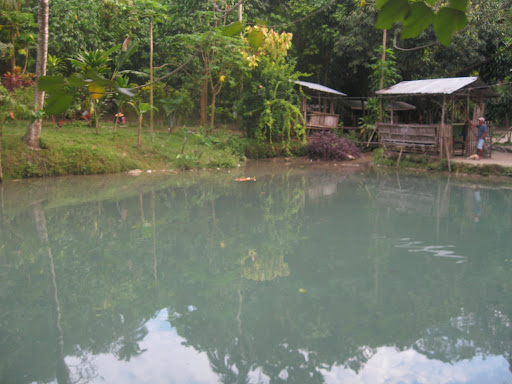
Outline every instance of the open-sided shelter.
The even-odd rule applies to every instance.
[[[409,118],[410,111],[416,111],[416,106],[402,101],[392,101],[384,104],[383,106],[385,110],[391,113],[390,119],[392,123],[393,122],[403,121]],[[348,98],[343,100],[343,104],[350,108],[352,121],[355,126],[359,125],[358,124],[358,119],[363,116],[368,109],[368,102],[363,98]]]
[[[302,81],[295,81],[295,83],[301,86],[304,94],[301,104],[301,111],[306,122],[307,135],[313,130],[332,130],[338,128],[339,114],[335,114],[335,100],[347,96],[346,94],[319,84]],[[310,99],[310,104],[306,103],[308,98]],[[313,104],[315,102],[318,104]]]
[[[404,81],[390,87],[376,91],[378,95],[394,100],[399,97],[423,97],[441,106],[441,121],[437,124],[414,124],[378,123],[379,140],[382,146],[386,149],[408,152],[415,152],[437,154],[444,158],[454,156],[454,142],[456,148],[460,150],[460,143],[462,147],[461,155],[476,153],[476,129],[463,123],[470,118],[470,107],[474,104],[472,120],[476,124],[477,118],[484,115],[485,107],[485,99],[499,96],[496,92],[477,77],[459,77],[454,78],[433,79],[410,81]],[[462,114],[465,118],[460,117],[461,113],[456,114],[455,101],[465,100],[466,109]],[[449,105],[451,106],[451,117],[447,113]],[[454,133],[454,127],[461,131]]]

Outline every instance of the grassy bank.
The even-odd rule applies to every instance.
[[[4,179],[12,179],[48,176],[119,173],[134,169],[146,170],[234,168],[243,163],[248,158],[264,158],[285,155],[280,146],[265,145],[242,137],[236,133],[219,130],[208,136],[202,133],[202,129],[192,128],[180,128],[171,134],[165,128],[157,127],[152,134],[145,127],[142,137],[142,145],[137,147],[137,126],[129,125],[117,128],[117,132],[113,132],[113,124],[104,123],[98,133],[85,122],[74,122],[58,127],[49,122],[44,125],[41,139],[42,149],[38,151],[30,151],[22,141],[28,122],[12,122],[3,127],[2,142],[2,162]],[[291,151],[302,156],[305,152],[303,144],[297,143]]]
[[[166,128],[156,127],[152,134],[144,127],[141,146],[137,147],[137,126],[129,125],[117,128],[117,132],[113,132],[113,124],[103,123],[98,133],[85,122],[68,123],[62,127],[58,127],[49,122],[44,125],[41,141],[43,148],[39,151],[30,151],[22,140],[29,122],[11,122],[2,128],[2,162],[4,179],[14,179],[49,176],[122,173],[133,169],[148,170],[170,170],[236,168],[248,159],[259,159],[283,156],[306,156],[306,149],[303,143],[293,142],[287,153],[279,144],[266,144],[242,137],[239,133],[225,130],[216,130],[212,135],[206,136],[199,128],[180,128],[171,134]],[[421,169],[430,171],[449,172],[449,165],[446,159],[433,160],[431,157],[405,154],[398,160],[397,156],[386,157],[382,149],[375,150],[372,164],[403,169]],[[497,165],[473,165],[451,162],[451,173],[490,176],[512,176],[512,167],[505,167]]]
[[[420,169],[429,171],[444,172],[449,172],[457,174],[462,174],[486,176],[497,176],[512,177],[512,167],[507,167],[495,164],[475,165],[453,162],[449,163],[447,159],[435,159],[425,155],[405,154],[399,158],[398,153],[391,156],[386,156],[383,149],[378,149],[374,151],[373,161],[374,165],[378,165],[406,169]]]

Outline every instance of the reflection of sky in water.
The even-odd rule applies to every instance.
[[[355,374],[352,370],[339,367],[334,368],[330,371],[323,371],[325,382],[329,384],[339,383],[348,384],[373,384],[396,383],[412,384],[421,383],[451,384],[460,383],[470,384],[501,383],[512,383],[512,375],[508,368],[508,363],[502,356],[493,356],[485,358],[477,356],[470,360],[463,360],[452,364],[430,359],[413,350],[399,351],[391,347],[380,347],[359,373]]]
[[[436,257],[440,257],[452,259],[458,259],[457,263],[461,263],[465,262],[467,258],[464,256],[456,255],[453,249],[456,248],[452,245],[425,245],[420,241],[414,241],[408,238],[399,239],[400,243],[394,246],[398,248],[403,248],[408,249],[409,252],[418,252],[431,255]]]
[[[432,360],[412,349],[400,351],[392,347],[380,347],[373,351],[368,349],[369,359],[359,372],[343,366],[335,366],[331,368],[318,368],[327,384],[390,384],[394,383],[409,384],[431,383],[444,384],[493,384],[497,383],[512,384],[512,374],[509,370],[509,363],[502,356],[476,356],[470,360],[463,360],[453,363],[448,363],[437,360]],[[183,344],[186,340],[179,336],[169,323],[167,310],[163,309],[145,325],[149,332],[145,339],[140,343],[140,347],[148,351],[127,362],[118,360],[112,355],[102,354],[91,358],[97,374],[95,379],[91,383],[161,384],[184,383],[196,384],[205,383],[220,383],[218,376],[211,368],[207,355]],[[249,373],[249,383],[270,383],[270,378],[258,368]],[[66,360],[73,373],[73,366],[78,363],[77,358],[69,357]],[[285,381],[289,375],[284,369],[278,376]],[[231,368],[236,372],[236,367]]]

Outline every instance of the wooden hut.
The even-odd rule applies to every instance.
[[[436,124],[417,124],[413,123],[401,124],[379,122],[377,126],[381,146],[388,150],[397,150],[405,152],[415,152],[439,155],[444,158],[451,158],[455,153],[465,155],[476,153],[476,128],[465,126],[466,120],[470,118],[470,109],[473,104],[473,112],[472,119],[475,125],[479,116],[484,116],[485,106],[484,102],[486,98],[498,97],[497,93],[477,77],[459,77],[457,78],[431,79],[427,80],[405,81],[376,92],[380,96],[390,98],[393,102],[396,98],[411,97],[422,97],[441,106],[441,121]],[[461,99],[465,105],[465,110],[456,114],[456,101],[460,105]],[[462,131],[454,133],[454,127]],[[450,105],[451,117],[447,112]],[[463,120],[460,115],[464,116]]]
[[[306,131],[308,135],[313,130],[333,130],[338,128],[339,119],[340,115],[335,113],[335,100],[347,96],[346,94],[319,84],[301,81],[295,81],[295,83],[301,86],[303,91],[304,96],[301,103],[301,111],[306,122]],[[307,103],[308,98],[310,102]]]

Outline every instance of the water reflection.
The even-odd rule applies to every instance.
[[[166,382],[195,383],[417,383],[421,382],[472,383],[512,383],[510,367],[512,336],[512,259],[509,255],[509,233],[512,226],[512,193],[508,186],[460,179],[361,172],[344,169],[281,168],[277,170],[253,169],[257,183],[235,183],[233,174],[153,175],[149,177],[79,178],[14,182],[3,186],[0,268],[0,382],[11,383],[162,383]],[[476,202],[479,208],[479,221],[474,221]]]

